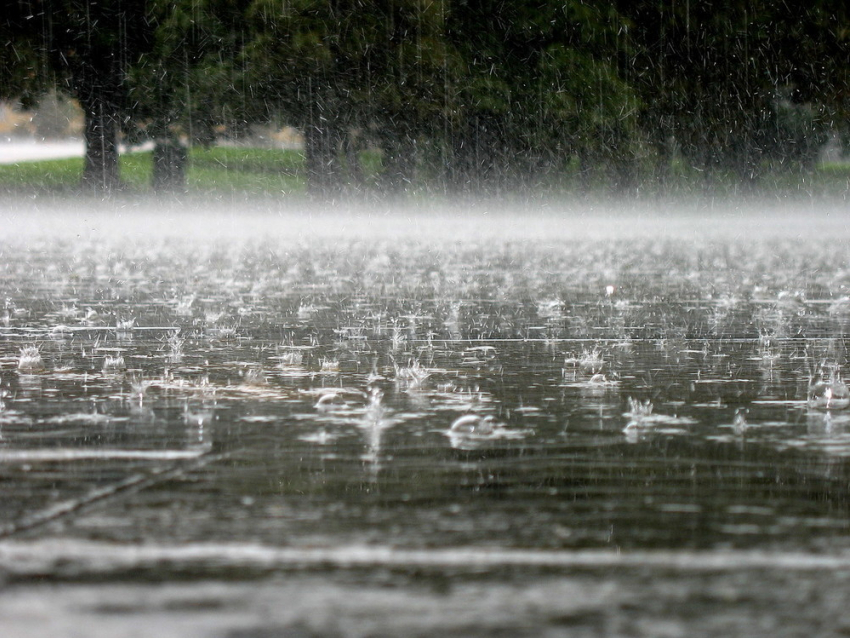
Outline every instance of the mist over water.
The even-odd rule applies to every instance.
[[[289,241],[319,239],[339,242],[348,239],[421,239],[439,243],[489,241],[564,241],[572,239],[623,240],[634,238],[678,238],[690,240],[790,237],[828,242],[846,236],[846,202],[840,199],[780,198],[659,198],[620,200],[604,197],[529,200],[519,197],[461,199],[453,202],[437,197],[415,202],[345,200],[320,204],[303,198],[235,197],[210,200],[191,196],[160,197],[68,198],[62,195],[33,197],[30,201],[9,197],[3,201],[4,236],[9,242],[39,237],[109,239],[132,238],[133,242],[176,238],[187,242],[265,240]]]

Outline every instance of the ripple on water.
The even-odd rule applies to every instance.
[[[318,242],[142,242],[119,246],[95,242],[34,244],[4,262],[3,338],[0,342],[0,461],[20,480],[30,465],[31,486],[48,501],[81,488],[73,472],[108,459],[143,463],[148,471],[220,452],[231,456],[167,487],[167,500],[143,491],[119,507],[149,535],[165,534],[166,500],[188,504],[187,521],[173,520],[174,532],[184,539],[250,534],[269,539],[381,539],[416,546],[489,542],[495,547],[603,546],[639,547],[781,544],[791,548],[848,544],[816,521],[848,509],[831,495],[848,475],[848,424],[839,372],[845,362],[843,273],[850,249],[838,244],[733,242],[690,245],[658,238],[581,242],[464,241]],[[289,500],[302,515],[253,519],[243,503],[270,508],[276,500]],[[808,523],[797,531],[776,519],[782,509]],[[809,381],[823,368],[823,388]],[[223,513],[217,530],[209,512]],[[739,520],[757,514],[768,521]]]

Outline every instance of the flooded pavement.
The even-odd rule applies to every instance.
[[[526,219],[477,211],[467,218],[369,213],[202,217],[171,208],[150,218],[133,209],[86,211],[71,219],[36,208],[19,213],[0,247],[0,476],[4,506],[0,512],[0,614],[15,635],[127,634],[252,636],[501,635],[812,635],[843,635],[850,627],[844,606],[850,577],[848,478],[850,411],[843,381],[850,307],[850,244],[836,211],[786,211],[779,215],[704,210],[676,216],[541,213]]]

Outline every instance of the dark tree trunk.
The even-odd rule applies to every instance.
[[[751,191],[757,186],[761,176],[761,149],[754,137],[754,126],[749,122],[745,122],[738,126],[738,134],[729,141],[725,150],[725,164],[733,170],[737,178],[740,188],[745,192]]]
[[[673,127],[671,119],[668,115],[661,115],[657,117],[644,113],[641,118],[643,129],[648,135],[651,147],[654,151],[652,170],[652,176],[658,196],[666,193],[669,186],[674,150],[674,144]]]
[[[121,185],[119,166],[118,142],[119,118],[117,105],[106,90],[98,86],[94,86],[80,99],[85,115],[85,141],[86,147],[85,164],[82,179],[82,187],[101,193],[106,193],[119,189]]]
[[[407,132],[387,127],[386,132],[382,139],[383,161],[384,168],[382,176],[382,185],[385,192],[390,195],[399,195],[408,190],[413,181],[416,164],[415,152],[416,148],[415,142]]]
[[[304,134],[305,140],[305,160],[308,194],[319,199],[331,197],[340,190],[341,172],[339,153],[339,137],[337,128],[326,120],[319,124],[306,126]]]
[[[343,133],[343,152],[345,159],[348,178],[350,183],[358,190],[363,188],[365,180],[359,156],[362,147],[359,133],[350,129]]]
[[[669,189],[673,157],[672,141],[668,140],[659,140],[655,148],[656,152],[655,159],[653,166],[653,176],[656,186],[658,194],[666,194]]]
[[[498,192],[504,175],[504,146],[497,117],[487,114],[474,113],[466,117],[460,128],[453,138],[453,159],[450,182],[454,191],[478,194],[486,193],[493,194]]]
[[[124,93],[124,69],[114,43],[109,42],[100,46],[92,46],[81,51],[72,67],[72,83],[75,94],[84,112],[85,121],[84,130],[86,149],[85,164],[82,177],[82,188],[105,194],[121,188],[118,151],[118,138]]]
[[[594,170],[594,163],[590,149],[586,141],[582,140],[575,151],[578,159],[578,187],[580,192],[586,194],[589,192],[593,184]]]
[[[188,159],[187,149],[178,142],[170,140],[159,140],[153,152],[153,170],[152,185],[155,192],[160,193],[180,193],[186,191],[186,167]]]
[[[472,189],[472,177],[474,162],[474,150],[465,130],[456,130],[447,142],[450,146],[448,155],[447,176],[447,184],[449,191],[458,194],[465,193]]]

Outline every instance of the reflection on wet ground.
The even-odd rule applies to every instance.
[[[781,585],[771,595],[774,603],[794,587],[778,576],[783,556],[795,556],[801,581],[828,566],[829,576],[844,588],[850,569],[840,559],[850,548],[847,487],[850,415],[841,390],[850,317],[850,247],[843,241],[514,240],[138,240],[130,243],[46,239],[0,246],[0,565],[10,581],[230,577],[358,567],[371,574],[361,596],[376,596],[384,576],[424,570],[428,585],[497,591],[450,574],[511,571],[499,592],[541,588],[535,600],[554,613],[544,587],[524,582],[546,561],[554,570],[588,569],[590,575],[555,578],[555,588],[614,587],[619,604],[652,605],[639,590],[653,569],[670,577],[650,590],[667,601],[680,584],[686,599],[699,587],[692,580],[741,597],[760,569]],[[602,613],[597,598],[590,617],[520,621],[518,635],[575,624],[583,631],[650,635],[652,615]],[[353,592],[355,576],[336,573],[327,587]],[[11,614],[30,589],[7,598],[0,608]],[[155,556],[141,563],[126,558],[146,548]],[[663,556],[662,564],[611,557]],[[145,615],[160,604],[140,593]],[[432,613],[441,603],[429,594],[423,612]],[[688,560],[702,577],[678,572]],[[835,557],[816,567],[805,556]],[[697,633],[720,627],[708,624],[690,626]],[[368,635],[342,626],[337,635]],[[285,583],[263,585],[265,591],[292,587]]]

